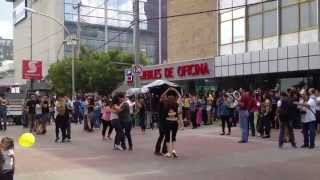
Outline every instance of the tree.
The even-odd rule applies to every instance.
[[[110,51],[106,52],[95,52],[85,48],[81,48],[80,59],[75,60],[75,86],[77,92],[97,92],[104,95],[109,94],[123,81],[124,77],[124,69],[129,67],[122,66],[116,63],[132,64],[134,58],[132,54],[127,53],[117,50]],[[58,94],[66,94],[70,95],[72,90],[71,70],[72,60],[71,58],[66,58],[56,63],[51,65],[49,69],[48,76],[52,89]],[[142,64],[146,65],[147,59],[142,54],[140,58],[142,63]]]

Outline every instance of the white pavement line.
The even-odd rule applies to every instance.
[[[103,155],[101,156],[96,156],[86,157],[72,158],[67,158],[67,160],[75,161],[90,160],[97,160],[104,159],[108,159],[112,158],[109,156]]]
[[[40,147],[34,147],[27,149],[23,148],[19,146],[16,147],[18,148],[14,149],[19,152],[21,151],[32,150],[34,149],[38,151],[59,151],[72,150],[77,148],[78,147],[74,147],[70,146],[66,148],[67,147],[46,147],[40,148],[42,147],[38,148]]]
[[[122,178],[136,176],[140,176],[151,175],[158,174],[162,174],[162,171],[158,170],[150,170],[152,171],[138,172],[130,173],[118,175],[113,175],[116,177],[120,177]]]
[[[229,136],[224,136],[212,134],[208,135],[210,134],[195,134],[193,135],[199,136],[213,138],[219,138],[233,140],[240,140],[240,138],[239,137]],[[256,142],[266,144],[275,144],[278,142],[272,141],[266,141],[255,139],[250,139],[249,137],[249,142]]]

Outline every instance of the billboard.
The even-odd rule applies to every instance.
[[[13,20],[15,25],[20,22],[26,18],[27,18],[27,10],[26,12],[25,7],[27,7],[27,0],[23,0],[23,1],[16,5],[15,9],[14,7],[13,16]]]
[[[23,79],[34,80],[41,80],[42,78],[42,61],[35,61],[27,60],[23,60],[22,63],[22,73]]]

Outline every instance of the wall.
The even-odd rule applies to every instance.
[[[50,64],[56,62],[57,57],[57,53],[64,39],[64,32],[61,26],[56,23],[52,20],[42,16],[37,15],[33,15],[33,30],[32,34],[33,48],[33,60],[39,60],[43,61],[43,76],[46,76],[49,68]],[[15,77],[16,83],[25,83],[25,80],[22,79],[22,59],[30,59],[30,41],[31,37],[30,22],[30,17],[28,13],[28,17],[14,26],[14,49],[15,71]],[[34,2],[32,8],[40,12],[42,12],[56,18],[63,23],[64,21],[64,11],[63,0],[56,0],[52,1],[44,0],[38,0]],[[14,7],[22,1],[23,0],[19,0],[14,3]],[[59,58],[63,57],[63,50],[60,51]]]
[[[173,62],[210,57],[217,55],[216,45],[217,39],[217,12],[209,12],[211,13],[206,13],[194,15],[176,17],[167,19],[168,21],[168,62],[172,63]],[[179,14],[198,12],[216,9],[217,5],[217,0],[171,0],[167,1],[168,5],[168,16]]]

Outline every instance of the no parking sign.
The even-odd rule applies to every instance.
[[[142,76],[143,74],[143,69],[142,65],[137,64],[132,66],[132,71],[134,76]]]

